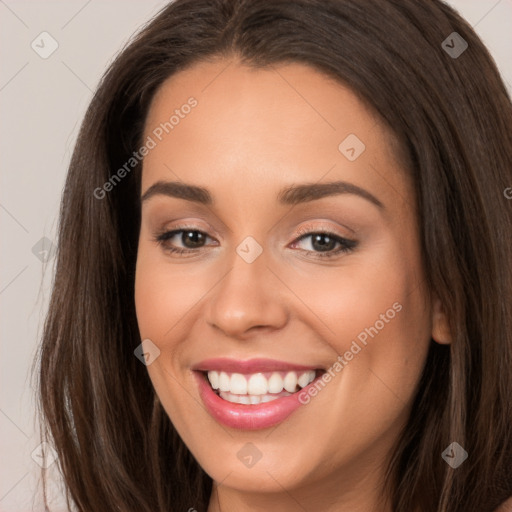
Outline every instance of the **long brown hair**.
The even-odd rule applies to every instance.
[[[164,8],[122,51],[105,74],[86,113],[69,168],[61,203],[58,248],[54,285],[37,362],[42,436],[56,448],[69,499],[79,511],[168,512],[192,508],[206,512],[213,480],[201,469],[177,434],[154,392],[147,370],[133,354],[140,341],[134,306],[134,277],[140,217],[140,164],[101,199],[92,192],[109,180],[142,144],[142,131],[150,101],[164,79],[206,58],[238,56],[247,66],[264,67],[292,62],[307,64],[350,87],[379,114],[399,140],[415,185],[425,269],[430,290],[438,295],[448,315],[454,337],[450,347],[432,342],[408,423],[398,441],[387,472],[388,487],[395,512],[489,512],[512,494],[512,201],[506,199],[512,185],[512,104],[491,56],[470,26],[451,8],[437,0],[176,0]],[[442,451],[456,440],[470,455],[461,466],[454,470],[441,459]],[[441,43],[455,31],[469,44],[460,56],[451,55]]]

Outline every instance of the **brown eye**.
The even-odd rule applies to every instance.
[[[313,253],[315,257],[332,257],[342,253],[347,253],[354,249],[357,245],[356,241],[344,238],[329,232],[316,232],[312,231],[308,232],[300,231],[301,236],[294,242],[294,246],[304,240],[310,239],[309,244],[305,244],[307,247],[303,251]],[[338,246],[338,249],[334,249]]]
[[[208,235],[199,230],[183,227],[172,230],[163,232],[157,235],[154,239],[158,244],[162,245],[165,250],[169,252],[182,254],[195,252],[204,246]],[[182,247],[178,247],[181,243]]]

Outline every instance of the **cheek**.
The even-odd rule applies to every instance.
[[[194,308],[198,306],[205,291],[198,276],[194,277],[189,270],[183,271],[179,264],[172,266],[161,253],[153,248],[141,243],[138,254],[135,281],[135,301],[136,313],[141,339],[150,339],[160,350],[159,356],[147,369],[155,390],[169,414],[181,400],[180,394],[175,392],[176,386],[169,386],[169,382],[182,381],[182,374],[180,352],[184,347],[180,340],[187,340],[187,315],[193,314]]]
[[[400,248],[389,242],[368,255],[361,255],[348,256],[345,264],[333,268],[326,267],[315,269],[314,274],[300,276],[291,270],[286,277],[287,281],[292,284],[294,292],[314,315],[308,315],[316,320],[315,330],[324,333],[326,338],[339,353],[350,348],[351,341],[357,339],[363,344],[378,333],[394,331],[394,336],[400,333],[402,328],[407,326],[401,324],[401,319],[407,316],[410,322],[417,325],[419,320],[422,330],[425,326],[425,306],[420,296],[421,269],[415,259],[405,253],[403,257],[398,254]]]
[[[179,331],[182,320],[198,306],[209,284],[205,281],[206,273],[196,274],[192,268],[170,263],[155,250],[147,250],[141,244],[137,261],[135,285],[135,302],[137,318],[141,335],[150,339],[163,340],[172,344],[172,340],[177,338],[169,334],[173,331]],[[171,348],[165,346],[161,349]]]
[[[340,386],[340,393],[353,393],[357,389],[358,401],[368,412],[373,405],[375,413],[382,412],[381,404],[387,404],[390,418],[410,400],[421,374],[430,340],[430,317],[425,298],[421,260],[414,244],[414,237],[410,235],[403,244],[396,242],[383,244],[377,249],[371,252],[371,256],[347,258],[347,264],[334,270],[327,268],[317,272],[314,279],[296,279],[293,288],[297,296],[307,298],[308,309],[315,313],[307,316],[310,328],[323,335],[324,341],[330,345],[334,352],[332,364],[339,362],[333,369],[333,382],[343,380],[345,385]],[[350,395],[344,400],[344,407],[349,407]]]
[[[136,267],[135,288],[135,301],[136,313],[141,339],[149,339],[160,349],[160,355],[146,368],[156,393],[168,415],[176,426],[181,426],[187,415],[182,412],[189,404],[186,393],[182,393],[183,374],[179,364],[180,360],[179,353],[183,348],[179,340],[186,340],[186,317],[197,304],[204,293],[199,280],[193,278],[189,272],[182,272],[178,264],[171,268],[168,261],[154,248],[141,242],[139,248]],[[191,425],[185,425],[180,430],[185,431]],[[181,385],[174,385],[177,381]]]
[[[308,298],[308,305],[319,317],[312,317],[311,326],[318,332],[326,333],[323,338],[332,348],[335,354],[330,368],[332,376],[321,391],[311,399],[312,406],[323,410],[324,414],[318,418],[307,418],[311,430],[321,432],[333,442],[323,457],[332,457],[334,465],[350,460],[372,443],[386,436],[395,436],[405,420],[422,371],[429,343],[429,325],[416,266],[397,260],[393,266],[387,258],[388,264],[382,267],[365,266],[365,272],[359,273],[356,268],[325,279],[323,288],[321,280],[316,282],[315,287],[298,291]],[[338,441],[340,432],[350,433],[351,446],[340,446]]]

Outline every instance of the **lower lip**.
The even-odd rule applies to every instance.
[[[213,390],[202,372],[195,371],[195,374],[198,381],[200,395],[209,413],[220,423],[232,428],[247,430],[255,430],[268,428],[278,424],[283,421],[302,405],[298,398],[299,392],[261,404],[249,405],[234,403],[225,400],[219,397]],[[310,387],[315,381],[309,384]],[[307,390],[308,386],[302,389]]]

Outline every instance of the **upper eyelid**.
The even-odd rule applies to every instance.
[[[337,230],[334,228],[322,226],[312,226],[309,225],[298,228],[297,233],[299,235],[317,233],[323,232],[327,233],[331,233],[344,238],[345,236],[337,233]],[[164,228],[160,230],[156,230],[162,233],[166,233],[184,231],[188,230],[200,232],[206,235],[212,237],[209,233],[207,228],[204,229],[196,225],[197,226],[192,225],[188,226],[183,224],[184,225],[177,225],[170,228]],[[351,228],[345,227],[348,231],[354,232]]]

